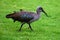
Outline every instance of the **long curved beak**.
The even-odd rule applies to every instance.
[[[48,17],[47,13],[43,10],[41,11]]]

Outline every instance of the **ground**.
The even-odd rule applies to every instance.
[[[60,8],[59,10],[60,6],[60,0],[0,0],[0,40],[60,40]],[[37,6],[42,6],[46,12],[50,17],[46,17],[44,13],[41,13],[41,16],[39,20],[35,22],[34,21],[31,25],[34,31],[30,31],[32,30],[28,29],[28,25],[26,24],[23,26],[22,31],[18,32],[18,31],[20,27],[21,23],[16,21],[15,24],[12,19],[7,19],[6,16],[7,14],[12,13],[14,12],[12,11],[16,11],[19,12],[19,9],[23,9],[27,11],[37,12],[36,11]]]

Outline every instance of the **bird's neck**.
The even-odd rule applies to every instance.
[[[37,12],[38,18],[38,20],[41,14],[41,12]]]
[[[40,15],[41,12],[38,12],[37,10],[37,14]]]
[[[41,16],[41,11],[37,11],[38,18],[39,17]]]

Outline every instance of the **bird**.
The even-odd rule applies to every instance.
[[[26,11],[25,11],[22,9],[21,8],[19,12],[14,11],[14,12],[6,15],[6,18],[10,18],[13,19],[14,22],[18,21],[21,22],[21,28],[20,26],[19,31],[21,31],[23,25],[26,23],[28,24],[30,29],[33,30],[31,26],[31,23],[38,20],[41,16],[41,12],[43,12],[48,18],[48,15],[47,14],[41,6],[39,6],[38,8],[37,6],[36,12]]]

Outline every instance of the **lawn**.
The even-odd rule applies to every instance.
[[[0,0],[0,40],[60,40],[60,8],[59,10],[60,6],[60,0]],[[32,23],[31,25],[34,31],[30,31],[32,30],[28,29],[28,25],[26,24],[24,25],[21,32],[18,32],[18,31],[20,27],[21,23],[17,21],[14,23],[12,19],[7,19],[5,16],[10,13],[13,13],[13,11],[17,11],[18,13],[19,9],[23,9],[27,11],[37,12],[36,11],[37,6],[42,6],[46,12],[50,17],[46,17],[43,12],[42,14],[41,12],[41,18],[37,21]]]

